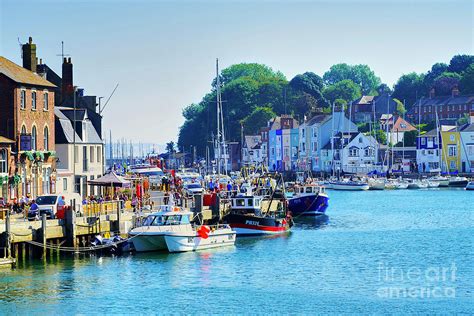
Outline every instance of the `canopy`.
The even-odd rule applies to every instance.
[[[112,171],[97,179],[88,181],[89,186],[90,185],[97,186],[120,187],[130,187],[131,183],[130,181],[126,180],[122,177],[117,175],[114,171]]]

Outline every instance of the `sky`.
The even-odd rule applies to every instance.
[[[183,123],[182,110],[187,105],[198,102],[210,89],[211,82],[215,75],[215,59],[219,58],[221,69],[241,61],[262,63],[282,72],[289,80],[297,74],[309,71],[322,75],[335,63],[368,64],[383,81],[392,86],[401,75],[410,72],[426,72],[436,62],[448,62],[454,54],[474,54],[474,8],[472,0],[418,1],[399,0],[359,1],[350,0],[316,1],[213,1],[209,0],[183,1],[122,0],[68,1],[44,1],[0,0],[0,55],[22,65],[19,42],[26,43],[30,35],[37,46],[37,55],[60,75],[61,68],[61,41],[65,41],[65,53],[71,56],[74,67],[74,84],[85,89],[85,94],[109,97],[116,84],[120,84],[104,111],[104,131],[108,136],[110,129],[114,139],[123,138],[138,141],[163,144],[177,138],[179,127]]]

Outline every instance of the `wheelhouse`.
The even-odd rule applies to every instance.
[[[315,194],[324,193],[325,191],[324,187],[315,185],[305,185],[303,186],[296,186],[295,189],[295,193],[300,195],[309,194]]]
[[[260,209],[262,200],[262,196],[238,196],[231,199],[231,203],[232,209],[237,210],[259,209]]]

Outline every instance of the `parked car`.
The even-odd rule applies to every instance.
[[[39,208],[31,210],[31,207],[28,213],[28,220],[33,220],[37,218],[41,218],[44,213],[48,219],[53,219],[57,217],[58,212],[62,213],[66,205],[65,201],[63,200],[62,196],[58,195],[44,195],[36,198],[35,202]]]
[[[199,183],[188,183],[184,185],[184,189],[186,193],[186,194],[191,196],[195,194],[200,194],[204,191],[202,187]]]

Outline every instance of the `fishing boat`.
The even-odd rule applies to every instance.
[[[369,184],[360,181],[342,180],[343,181],[339,181],[331,182],[331,185],[332,189],[337,190],[355,191],[359,191],[368,190],[369,188]]]
[[[465,188],[465,190],[474,190],[474,181],[470,181],[470,183],[469,181]]]
[[[428,182],[423,180],[418,180],[414,179],[416,180],[410,180],[408,183],[408,189],[419,189],[428,188]]]
[[[180,233],[192,233],[194,230],[191,224],[191,217],[193,213],[176,206],[164,205],[160,207],[160,211],[148,215],[142,225],[133,229],[128,233],[133,247],[137,252],[144,252],[166,250],[168,249],[165,239],[166,234],[175,232]]]
[[[316,216],[325,214],[325,212],[328,206],[328,202],[329,198],[325,191],[325,187],[315,184],[306,184],[302,185],[294,185],[294,194],[288,198],[288,210],[291,212],[292,216]]]
[[[287,233],[290,229],[292,225],[292,221],[290,217],[287,217],[286,213],[281,204],[278,211],[274,211],[264,210],[262,206],[264,197],[260,196],[240,194],[230,199],[230,209],[228,214],[224,216],[223,221],[231,226],[231,228],[236,231],[237,236],[264,235],[270,235]]]
[[[466,177],[454,176],[449,178],[449,186],[456,187],[466,187],[469,181],[468,180]]]
[[[194,251],[227,246],[231,246],[235,245],[236,233],[229,225],[217,225],[211,226],[203,225],[199,227],[195,227],[191,230],[180,232],[169,232],[165,234],[164,238],[169,252],[181,252]]]
[[[386,185],[384,180],[383,179],[379,179],[369,178],[368,182],[369,188],[369,190],[384,190]]]

